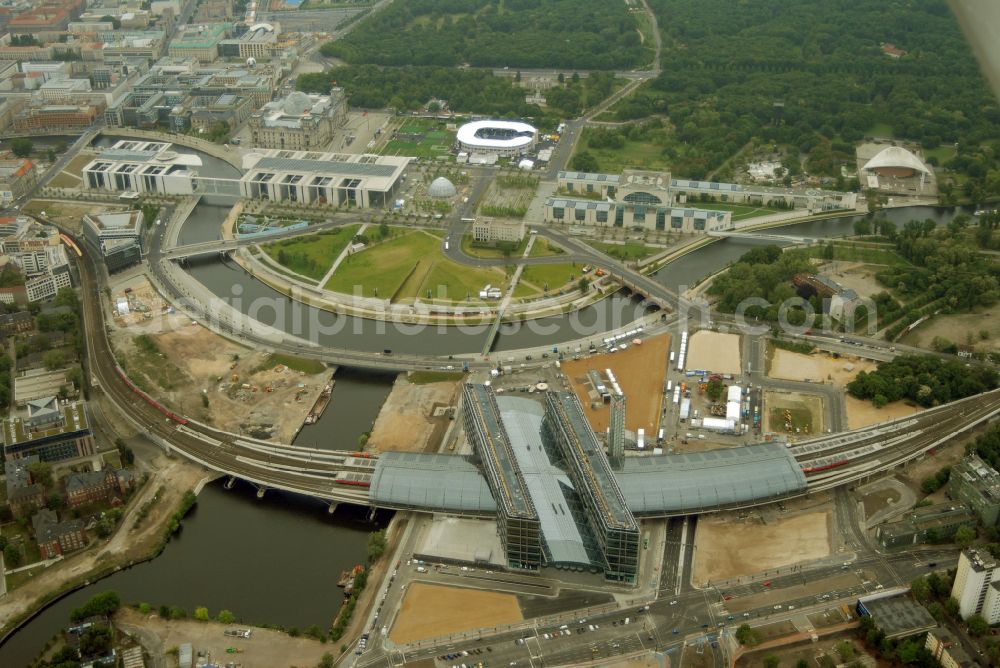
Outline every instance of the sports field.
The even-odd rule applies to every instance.
[[[381,152],[384,155],[400,155],[435,159],[441,156],[449,155],[455,141],[455,132],[447,130],[444,123],[430,119],[406,119],[394,133]]]
[[[416,582],[410,585],[404,597],[398,616],[389,633],[389,639],[398,644],[405,643],[483,628],[513,623],[523,619],[516,596],[474,589],[463,589]]]
[[[332,291],[393,300],[398,302],[416,298],[427,299],[429,289],[432,298],[453,301],[464,301],[468,295],[474,300],[478,298],[478,291],[488,284],[503,286],[506,282],[505,272],[498,268],[478,268],[461,265],[446,258],[442,252],[442,238],[420,230],[409,232],[346,257],[324,288]]]

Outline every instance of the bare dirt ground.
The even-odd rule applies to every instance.
[[[119,357],[125,356],[129,373],[145,389],[178,412],[206,422],[223,430],[290,443],[330,377],[330,373],[308,374],[279,365],[268,368],[268,354],[239,346],[190,321],[187,317],[166,312],[167,304],[155,291],[144,276],[137,276],[112,292],[112,299],[129,298],[131,312],[124,316],[115,315],[112,319],[117,326],[112,333],[112,340]],[[160,353],[140,350],[135,338],[142,334],[149,336]],[[208,407],[204,405],[203,395],[207,397]]]
[[[845,403],[848,419],[848,428],[853,429],[865,427],[873,424],[911,415],[923,410],[918,406],[909,404],[902,401],[890,403],[880,409],[873,406],[871,402],[854,398],[850,396],[845,396]]]
[[[188,620],[164,620],[155,614],[143,616],[136,609],[124,608],[115,615],[115,621],[123,630],[133,633],[152,655],[175,665],[178,660],[167,655],[167,651],[184,643],[191,643],[194,652],[209,652],[213,663],[220,665],[233,661],[246,666],[271,666],[276,668],[294,666],[306,667],[318,665],[325,653],[337,654],[336,647],[303,637],[293,638],[284,633],[270,629],[242,626],[238,628],[253,628],[251,639],[241,639],[225,636],[224,631],[238,626]],[[233,654],[227,653],[227,648],[235,648],[243,651]],[[142,629],[138,634],[134,629]]]
[[[161,540],[167,520],[176,510],[184,493],[196,486],[199,480],[209,475],[205,470],[178,457],[170,458],[162,454],[155,457],[149,464],[153,472],[148,482],[131,500],[115,534],[107,541],[100,541],[97,547],[69,556],[58,564],[35,574],[33,578],[7,595],[0,607],[0,625],[32,608],[41,596],[61,588],[92,570],[115,563],[125,563],[145,557]],[[154,496],[162,485],[163,491],[159,499],[150,506],[149,513],[138,527],[134,526],[139,509]]]
[[[803,438],[825,432],[823,401],[823,396],[793,392],[765,390],[763,428],[764,432],[787,433],[784,424],[775,424],[773,418],[773,410],[790,410],[793,414],[793,419],[797,421],[800,414],[809,413],[808,423],[812,426],[808,433],[804,432],[791,435]]]
[[[406,643],[474,629],[512,623],[523,619],[516,596],[480,590],[440,586],[417,582],[410,585],[405,595],[398,615],[388,637],[395,643]]]
[[[693,582],[700,584],[769,570],[799,562],[819,559],[830,554],[829,511],[807,513],[792,517],[779,519],[765,524],[750,519],[742,523],[723,517],[703,517],[698,522],[695,538],[696,549],[693,570]]]
[[[607,368],[611,369],[627,399],[626,420],[626,429],[633,431],[642,428],[650,435],[657,426],[666,371],[670,339],[667,334],[649,339],[642,339],[642,345],[631,344],[623,351],[598,355],[585,359],[562,362],[562,369],[583,406],[591,425],[595,431],[602,433],[607,430],[611,406],[601,403],[600,397],[590,393],[592,389],[586,372],[593,369],[604,376]],[[598,409],[591,409],[591,404],[595,401],[601,405]]]
[[[807,355],[776,348],[772,354],[768,376],[786,380],[830,383],[842,387],[855,378],[860,371],[873,371],[877,365],[873,361],[843,356],[837,360],[827,353],[819,352]]]
[[[970,341],[975,350],[984,352],[1000,350],[1000,309],[993,309],[976,313],[937,316],[921,325],[900,340],[905,344],[930,349],[934,337],[942,337],[958,344],[967,345]],[[983,340],[980,335],[984,330],[990,337]]]
[[[88,213],[101,213],[111,211],[119,211],[128,210],[128,207],[114,204],[100,203],[73,202],[62,200],[35,199],[26,203],[23,208],[24,213],[39,215],[44,210],[46,218],[75,232],[82,232],[82,216]]]
[[[885,268],[881,265],[872,265],[858,262],[830,261],[822,265],[820,273],[833,279],[846,288],[853,289],[862,297],[868,297],[886,289],[875,280],[875,273]]]
[[[389,451],[432,452],[436,450],[451,420],[444,409],[456,404],[460,383],[455,381],[420,384],[409,383],[405,374],[399,374],[392,389],[377,418],[371,434],[366,444],[366,449],[375,452]]]
[[[689,337],[686,364],[686,369],[702,369],[721,374],[737,374],[741,373],[740,358],[740,335],[701,330]]]

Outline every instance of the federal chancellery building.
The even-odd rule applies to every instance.
[[[545,202],[544,215],[546,221],[567,224],[641,228],[682,232],[705,232],[728,229],[732,226],[731,212],[699,207],[703,202],[817,211],[855,208],[856,194],[815,189],[783,188],[675,179],[667,172],[625,170],[620,175],[562,171],[558,173],[558,193]]]

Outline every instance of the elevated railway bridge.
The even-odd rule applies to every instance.
[[[768,444],[686,455],[667,455],[627,458],[624,468],[614,473],[630,508],[639,517],[673,516],[763,504],[868,478],[919,457],[971,427],[996,418],[1000,410],[1000,389],[941,406],[905,419],[785,446]],[[255,484],[261,490],[280,489],[338,503],[432,511],[463,512],[462,504],[410,503],[411,497],[386,497],[379,485],[390,469],[405,473],[408,464],[391,453],[378,457],[273,444],[227,433],[170,413],[142,394],[122,375],[107,340],[96,269],[92,255],[87,252],[80,261],[84,315],[91,378],[127,413],[127,418],[157,442],[214,471]],[[481,471],[469,461],[462,471],[469,494],[487,489],[473,514],[496,510]],[[432,482],[439,487],[450,476],[446,467]],[[450,456],[438,455],[442,463],[455,459]],[[397,491],[413,494],[402,486]]]

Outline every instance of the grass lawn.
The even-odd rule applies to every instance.
[[[303,372],[310,375],[320,373],[326,369],[326,365],[319,361],[281,354],[271,354],[266,362],[253,370],[254,373],[274,368],[279,365],[283,365],[293,370]]]
[[[54,187],[75,188],[80,186],[82,182],[81,177],[81,173],[84,166],[95,158],[91,153],[87,155],[79,155],[72,159],[62,171],[52,179],[49,185]]]
[[[892,128],[889,124],[883,123],[877,123],[869,128],[866,132],[864,136],[873,137],[878,137],[891,138],[895,136]]]
[[[505,274],[502,269],[468,267],[443,257],[441,236],[417,229],[347,257],[324,287],[329,290],[355,295],[356,286],[362,296],[398,300],[418,298],[426,300],[429,289],[433,299],[465,300],[467,295],[476,298],[479,290],[487,284],[500,285],[505,284]]]
[[[518,284],[514,287],[513,296],[514,299],[521,299],[535,297],[541,295],[541,288],[526,283],[522,280],[519,280]]]
[[[406,119],[396,132],[400,138],[389,140],[381,152],[385,155],[399,155],[430,158],[435,159],[441,156],[449,155],[455,141],[455,133],[445,129],[445,123],[428,119]],[[413,137],[404,137],[411,134]]]
[[[543,257],[561,255],[566,252],[560,247],[550,243],[547,239],[538,237],[533,245],[529,254],[529,257]]]
[[[441,241],[435,236],[419,231],[411,231],[347,257],[324,287],[328,290],[350,294],[358,293],[366,297],[391,298],[411,274],[419,272],[418,264],[433,261],[440,253]]]
[[[507,282],[505,273],[500,268],[478,268],[459,264],[440,256],[436,260],[432,258],[433,263],[414,292],[410,293],[408,284],[400,293],[399,299],[414,298],[427,299],[429,290],[432,299],[442,299],[452,301],[467,301],[477,299],[479,290],[489,284],[503,289]]]
[[[848,244],[833,243],[834,260],[858,262],[881,265],[909,265],[908,261],[893,250],[888,249],[853,246]],[[817,246],[802,250],[810,257],[815,258],[823,257],[824,247]]]
[[[318,280],[324,276],[336,258],[350,242],[357,232],[359,225],[350,225],[341,228],[326,230],[314,234],[262,244],[261,248],[274,260],[295,273]]]
[[[585,149],[597,159],[599,167],[599,171],[609,173],[618,173],[627,168],[636,168],[657,171],[669,171],[671,164],[663,152],[663,145],[647,140],[641,141],[625,141],[623,148],[595,148],[590,146],[589,142],[581,141],[578,145],[578,150]]]
[[[686,206],[699,209],[723,211],[732,211],[732,221],[744,220],[755,217],[768,215],[779,211],[778,209],[714,202],[701,202],[696,201],[688,203]]]
[[[938,164],[942,164],[955,156],[956,151],[953,145],[941,145],[936,148],[924,150],[924,158],[928,159],[932,157],[937,158]]]
[[[658,248],[650,247],[640,243],[628,242],[624,244],[612,244],[594,241],[587,241],[588,245],[610,256],[623,261],[634,261],[643,259],[662,251],[664,249]]]
[[[536,265],[527,265],[521,275],[521,281],[533,284],[540,290],[544,290],[547,284],[549,291],[554,291],[571,282],[576,281],[581,277],[580,268],[571,263],[560,263],[556,264]]]
[[[492,259],[509,258],[513,259],[521,257],[528,242],[528,235],[524,238],[517,248],[505,253],[502,249],[492,247],[478,246],[473,244],[471,233],[463,235],[462,241],[462,251],[473,257],[487,259]]]

